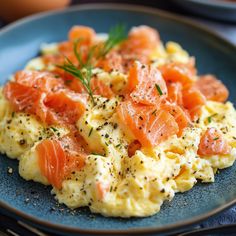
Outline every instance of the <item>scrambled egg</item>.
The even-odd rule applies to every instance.
[[[77,128],[86,141],[93,152],[86,160],[85,166],[82,170],[74,172],[72,176],[64,181],[60,190],[53,188],[52,192],[60,203],[65,203],[70,209],[88,205],[92,212],[100,213],[106,216],[117,216],[126,217],[137,216],[141,217],[152,215],[159,211],[162,204],[165,200],[171,200],[177,192],[184,192],[190,189],[199,181],[206,182],[214,182],[214,175],[218,169],[222,169],[233,165],[236,157],[236,112],[232,104],[228,101],[226,104],[208,101],[202,109],[202,115],[192,126],[185,129],[181,137],[174,135],[157,147],[137,151],[132,158],[128,158],[127,146],[133,139],[132,135],[124,134],[115,110],[121,98],[118,96],[109,100],[96,95],[96,106],[85,112],[77,123]],[[25,180],[32,180],[48,185],[47,179],[41,174],[35,149],[36,145],[44,139],[57,134],[52,127],[46,127],[33,115],[17,112],[13,112],[1,92],[0,99],[0,151],[9,157],[19,159],[19,173]],[[215,127],[221,130],[232,148],[229,154],[221,156],[217,155],[209,157],[198,157],[197,151],[201,135],[209,127]],[[171,60],[183,62],[190,60],[189,55],[177,43],[169,42],[166,47],[160,46],[152,55],[154,63],[161,64]],[[108,73],[101,71],[95,71],[106,82],[108,77],[117,90],[122,90],[127,81],[127,76],[116,72]],[[26,69],[39,70],[46,69],[40,57],[28,62]],[[43,54],[57,50],[57,45],[44,45]],[[61,135],[68,133],[65,128],[57,127]],[[107,189],[106,195],[102,189]],[[211,123],[207,118],[211,116]]]

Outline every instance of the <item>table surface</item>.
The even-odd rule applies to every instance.
[[[117,2],[122,3],[120,2],[128,3],[126,2],[132,3],[146,5],[164,10],[187,17],[194,21],[206,26],[213,30],[231,42],[236,45],[236,23],[231,22],[225,22],[208,19],[190,13],[176,5],[175,5],[169,1],[149,1],[149,3],[142,0],[131,1],[121,0],[119,1],[99,1],[102,2]],[[217,215],[212,217],[207,220],[200,223],[196,226],[202,228],[236,223],[236,206],[235,206]],[[89,2],[95,3],[99,2],[94,0],[87,1],[89,0],[72,0],[72,5],[79,3],[87,3]],[[3,225],[5,220],[8,219],[0,215],[0,230]],[[0,28],[6,24],[0,20]]]

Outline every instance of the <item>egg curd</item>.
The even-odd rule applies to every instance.
[[[158,212],[164,201],[171,201],[176,193],[188,191],[199,181],[206,183],[214,182],[214,176],[218,170],[232,166],[236,157],[236,112],[231,102],[224,103],[208,100],[201,108],[201,115],[184,129],[181,135],[174,134],[164,141],[153,147],[141,147],[130,157],[127,146],[137,138],[123,124],[119,118],[116,109],[124,98],[121,93],[127,84],[128,72],[112,71],[106,71],[100,68],[93,68],[92,73],[105,83],[109,83],[117,94],[109,99],[100,95],[94,95],[95,105],[89,105],[86,110],[76,122],[76,128],[87,144],[91,152],[86,158],[84,168],[71,172],[71,175],[63,180],[61,188],[53,187],[52,193],[58,201],[73,209],[84,206],[88,206],[92,212],[99,213],[105,216],[122,217],[143,217],[150,216]],[[47,185],[51,183],[42,173],[39,166],[36,146],[42,141],[51,137],[61,137],[69,132],[66,127],[58,125],[48,125],[38,119],[36,115],[20,111],[15,111],[3,94],[1,89],[0,102],[0,151],[9,157],[19,160],[19,174],[26,180],[32,180]],[[152,67],[162,65],[168,62],[176,62],[187,63],[193,60],[188,54],[178,43],[168,42],[165,46],[161,43],[154,49],[150,55]],[[197,154],[202,134],[208,129],[213,127],[221,131],[224,139],[229,143],[230,150],[227,154],[203,155]],[[41,50],[42,56],[32,59],[26,66],[25,70],[52,71],[56,65],[46,65],[43,59],[43,55],[52,55],[58,53],[58,44],[44,44]],[[97,40],[103,38],[98,35]]]

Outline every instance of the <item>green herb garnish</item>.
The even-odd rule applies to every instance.
[[[163,93],[159,85],[157,84],[155,84],[155,86],[157,90],[160,95],[163,95]]]
[[[57,66],[62,69],[72,75],[76,78],[79,79],[87,91],[92,100],[93,104],[95,104],[92,91],[90,84],[92,72],[92,68],[91,65],[85,67],[81,69],[80,69],[75,65],[67,58],[66,59],[66,60],[62,66],[60,65]]]
[[[212,140],[218,140],[220,138],[218,137],[217,137]]]
[[[211,123],[212,119],[212,117],[210,116],[206,119],[208,119],[208,123]]]
[[[100,50],[98,57],[104,57],[108,54],[110,50],[123,41],[126,37],[125,30],[125,26],[122,24],[120,24],[110,29],[109,33],[108,38],[105,42],[103,46]]]
[[[54,132],[58,131],[59,130],[54,127],[50,127]]]
[[[210,123],[211,123],[213,117],[217,115],[217,113],[216,113],[212,115],[207,118],[209,124]]]
[[[82,60],[82,54],[78,49],[78,44],[83,40],[82,38],[75,41],[73,50],[75,55],[78,62],[78,65],[73,64],[68,58],[65,58],[65,61],[63,65],[57,65],[57,66],[73,76],[79,80],[80,80],[92,100],[94,106],[95,104],[93,94],[94,90],[93,92],[91,88],[92,70],[93,68],[92,61],[92,57],[96,60],[107,55],[108,52],[114,47],[126,38],[125,33],[125,27],[122,25],[118,25],[116,26],[110,30],[108,38],[104,43],[99,52],[97,56],[95,53],[96,48],[97,50],[97,45],[93,46],[89,49],[87,57],[85,61]]]
[[[89,132],[88,137],[90,137],[93,131],[93,128],[91,128]]]

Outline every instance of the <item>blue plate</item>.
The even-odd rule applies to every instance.
[[[172,0],[187,9],[200,15],[213,18],[216,19],[225,21],[229,21],[236,22],[236,2],[232,2],[225,0]]]
[[[120,22],[124,22],[128,28],[143,24],[149,25],[158,29],[163,41],[172,40],[179,42],[197,59],[197,64],[200,73],[212,73],[217,75],[227,86],[231,91],[230,100],[236,102],[235,66],[236,60],[236,48],[226,41],[202,27],[197,26],[187,20],[157,10],[141,7],[125,5],[96,4],[94,5],[82,5],[63,11],[58,11],[35,16],[24,19],[7,27],[0,32],[0,78],[3,85],[8,75],[23,67],[30,58],[37,56],[40,44],[44,42],[51,42],[65,40],[70,27],[76,24],[84,24],[95,28],[97,32],[107,32],[110,27]],[[50,194],[50,188],[30,181],[28,182],[19,177],[17,172],[18,166],[17,161],[8,159],[4,156],[0,156],[0,201],[1,209],[12,216],[23,219],[38,227],[54,232],[67,234],[104,233],[115,233],[154,232],[165,232],[179,229],[204,219],[230,206],[236,202],[236,165],[220,172],[216,177],[215,183],[209,184],[198,184],[191,190],[183,194],[176,194],[173,201],[165,203],[159,213],[151,217],[126,219],[114,218],[106,218],[100,215],[91,214],[87,208],[72,211],[63,206],[57,206],[54,198]],[[13,168],[13,174],[9,175],[6,170],[9,166]]]

